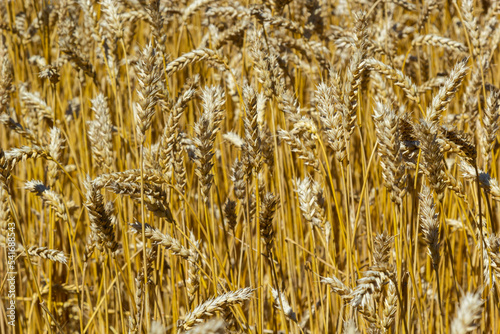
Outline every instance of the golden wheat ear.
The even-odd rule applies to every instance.
[[[230,307],[242,303],[251,298],[255,289],[249,288],[244,288],[226,293],[207,300],[203,303],[194,308],[192,312],[188,313],[178,324],[178,329],[187,330],[193,327],[195,324],[202,323],[206,318],[211,316],[216,311],[222,312],[229,311]]]

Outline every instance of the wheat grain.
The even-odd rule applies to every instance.
[[[359,48],[354,54],[347,71],[346,78],[346,82],[344,86],[344,103],[347,107],[347,109],[344,113],[343,122],[347,140],[353,133],[356,120],[356,115],[359,103],[358,98],[358,91],[361,84],[361,79],[365,69],[365,64],[363,61],[363,56],[362,52]]]
[[[33,93],[29,92],[23,84],[20,88],[21,101],[22,101],[26,108],[34,110],[37,112],[37,116],[39,120],[46,119],[53,121],[53,111],[51,107],[47,105],[46,101],[41,98],[39,92]]]
[[[269,11],[267,11],[259,7],[255,7],[250,10],[250,14],[262,23],[266,22],[273,26],[278,26],[286,29],[293,33],[303,35],[304,31],[303,27],[297,22],[293,21],[281,16],[272,15]]]
[[[424,7],[421,11],[417,25],[419,29],[419,30],[423,30],[425,26],[425,25],[429,20],[429,18],[433,11],[438,8],[438,1],[432,0],[424,2]]]
[[[44,148],[37,146],[30,147],[26,146],[22,146],[21,148],[14,148],[6,152],[4,156],[6,165],[11,169],[17,164],[21,161],[25,161],[29,159],[33,159],[44,158],[48,160],[53,160],[49,152]]]
[[[251,86],[245,86],[243,89],[243,93],[245,104],[245,111],[246,111],[244,120],[245,136],[245,142],[242,147],[245,152],[245,159],[242,161],[246,164],[247,173],[248,178],[254,168],[256,173],[258,173],[261,166],[260,155],[261,157],[261,137],[258,125],[257,98],[257,95]]]
[[[324,234],[328,242],[331,231],[330,233],[329,223],[325,221],[323,203],[324,202],[323,193],[320,184],[312,180],[308,176],[302,180],[299,179],[294,182],[296,192],[298,196],[300,205],[300,209],[305,220],[314,226],[318,227]]]
[[[237,159],[234,163],[232,168],[232,172],[231,179],[234,185],[234,193],[235,197],[241,201],[245,198],[246,187],[245,180],[245,175],[243,165],[244,164]]]
[[[485,258],[486,265],[485,266],[485,270],[487,273],[485,276],[485,283],[486,285],[490,283],[491,277],[493,279],[491,283],[496,283],[496,280],[500,280],[500,238],[496,235],[491,235],[485,239],[486,251],[487,255]],[[494,276],[490,276],[490,265]]]
[[[164,174],[167,174],[171,167],[175,152],[174,147],[178,142],[179,121],[182,116],[187,104],[196,94],[196,87],[198,83],[196,78],[177,100],[174,106],[173,106],[169,115],[167,124],[161,138],[159,150],[159,158],[158,158],[160,165]]]
[[[371,303],[374,294],[380,293],[384,285],[390,281],[389,276],[382,272],[378,271],[371,270],[366,272],[364,277],[357,280],[357,285],[355,289],[351,292],[350,296],[351,300],[350,302],[353,307],[358,308],[362,308],[369,307]]]
[[[33,145],[37,146],[41,146],[43,145],[39,137],[30,129],[26,127],[24,127],[6,114],[0,114],[0,122],[2,123],[9,128],[22,136],[32,143]]]
[[[2,114],[7,110],[9,103],[9,96],[8,96],[12,89],[13,75],[13,69],[12,64],[7,54],[7,49],[2,45],[0,48],[0,109],[0,114]]]
[[[48,146],[48,150],[50,155],[54,161],[49,161],[48,164],[49,164],[48,177],[50,181],[50,185],[53,186],[58,178],[60,171],[58,165],[55,161],[61,163],[61,160],[65,146],[65,140],[62,136],[61,130],[55,127],[50,130],[50,141]]]

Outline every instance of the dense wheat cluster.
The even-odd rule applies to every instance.
[[[0,1],[0,297],[0,333],[444,333],[500,333],[500,197],[499,172],[500,84],[499,80],[500,0],[426,0],[411,2],[404,0],[62,0]],[[9,308],[15,302],[14,322]]]

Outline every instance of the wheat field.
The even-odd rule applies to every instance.
[[[500,333],[500,291],[499,176],[500,78],[498,46],[500,42],[500,1],[382,0],[59,0],[4,0],[0,4],[0,333],[350,333]]]

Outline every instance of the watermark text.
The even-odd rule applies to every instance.
[[[15,326],[16,314],[16,273],[16,249],[15,226],[14,222],[9,222],[7,228],[6,242],[7,258],[7,301],[6,310],[8,322],[7,323],[12,326]]]

